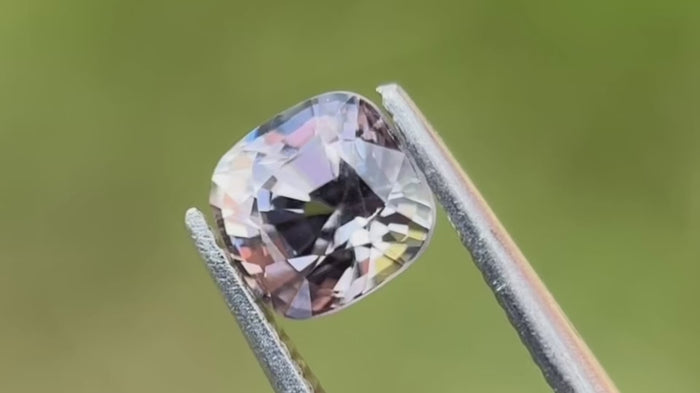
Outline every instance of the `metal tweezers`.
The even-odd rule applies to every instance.
[[[398,132],[399,141],[425,175],[430,187],[445,211],[449,219],[513,326],[554,392],[561,393],[618,393],[617,388],[596,359],[471,181],[407,93],[398,84],[388,84],[377,88],[387,112],[392,116]],[[230,264],[201,212],[193,207],[186,212],[186,222],[196,246],[208,269],[221,290],[230,310],[276,393],[319,393],[323,390],[305,362],[293,348],[289,339],[274,323],[274,318],[265,305],[260,304],[248,290],[239,274]]]

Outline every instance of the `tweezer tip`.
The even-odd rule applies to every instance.
[[[185,222],[187,223],[191,223],[196,220],[203,217],[203,213],[195,207],[191,207],[186,210],[185,217]]]
[[[396,83],[386,83],[388,84],[384,84],[377,86],[376,90],[379,94],[383,96],[389,94],[394,94],[399,92],[403,89]]]

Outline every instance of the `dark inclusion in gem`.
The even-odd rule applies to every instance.
[[[289,109],[254,130],[224,155],[215,169],[210,199],[222,237],[235,266],[255,291],[260,294],[279,312],[290,318],[303,319],[340,309],[372,291],[407,267],[427,243],[435,220],[435,210],[433,198],[423,176],[417,172],[392,135],[391,126],[376,107],[364,98],[353,93],[335,92],[315,97]]]

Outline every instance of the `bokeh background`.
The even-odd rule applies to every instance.
[[[311,95],[334,89],[353,90],[374,98],[374,86],[392,80],[403,84],[437,128],[623,392],[700,392],[700,327],[698,282],[700,249],[700,2],[683,0],[503,1],[311,1],[3,0],[0,6],[0,392],[271,392],[191,244],[183,224],[183,212],[192,205],[207,209],[210,173],[221,154],[249,130],[273,114]],[[548,388],[442,215],[432,246],[408,272],[371,297],[344,312],[311,322],[282,322],[329,392],[547,392]]]

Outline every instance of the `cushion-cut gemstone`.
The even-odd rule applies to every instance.
[[[407,267],[427,244],[435,219],[434,201],[427,184],[405,153],[400,150],[389,123],[371,102],[353,93],[335,92],[314,97],[283,112],[254,130],[224,155],[215,169],[210,199],[221,235],[235,267],[241,272],[250,286],[279,312],[290,318],[303,319],[337,310],[369,293]]]

